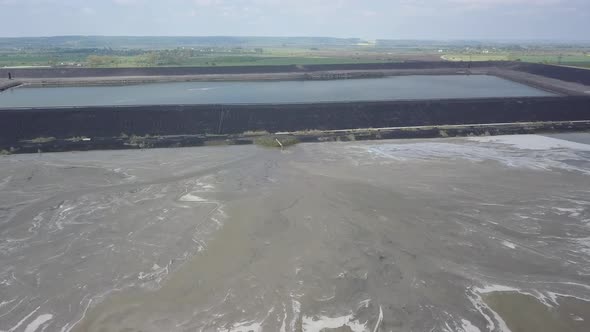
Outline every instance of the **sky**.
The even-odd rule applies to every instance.
[[[520,40],[590,40],[590,0],[0,0],[0,37],[76,35],[171,36],[309,36],[354,37],[369,39],[411,39],[446,40],[469,39]]]

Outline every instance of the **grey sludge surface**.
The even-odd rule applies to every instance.
[[[320,331],[327,328],[348,331],[505,331],[514,323],[513,317],[502,317],[487,300],[489,296],[503,292],[528,294],[544,307],[560,308],[562,323],[576,331],[588,331],[590,291],[590,148],[581,137],[516,136],[484,138],[301,144],[283,151],[248,146],[132,151],[110,151],[8,156],[0,157],[0,331]]]

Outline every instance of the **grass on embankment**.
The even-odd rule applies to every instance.
[[[590,55],[586,54],[561,54],[563,55],[553,53],[549,54],[532,54],[510,53],[470,54],[462,53],[458,54],[448,54],[441,56],[442,59],[450,61],[518,61],[536,63],[554,64],[555,65],[559,64],[568,66],[572,66],[590,68]]]
[[[257,145],[265,147],[276,148],[282,148],[294,145],[300,142],[296,137],[290,136],[284,136],[262,136],[255,139],[254,142]]]
[[[26,140],[26,142],[39,144],[43,143],[47,143],[55,141],[57,139],[54,137],[38,137],[30,140]]]

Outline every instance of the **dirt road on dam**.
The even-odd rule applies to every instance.
[[[590,134],[571,134],[567,136],[508,136],[422,140],[300,144],[283,151],[252,146],[211,147],[134,151],[106,151],[0,156],[0,330],[9,331],[504,331],[589,331],[590,321]]]

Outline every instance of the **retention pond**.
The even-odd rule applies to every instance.
[[[312,103],[316,102],[421,99],[467,98],[552,96],[552,93],[493,76],[481,75],[452,75],[426,76],[401,76],[371,79],[308,81],[191,82],[161,83],[120,86],[43,87],[30,87],[13,89],[0,93],[0,107],[41,107],[74,106],[126,105],[208,104],[269,103]]]

